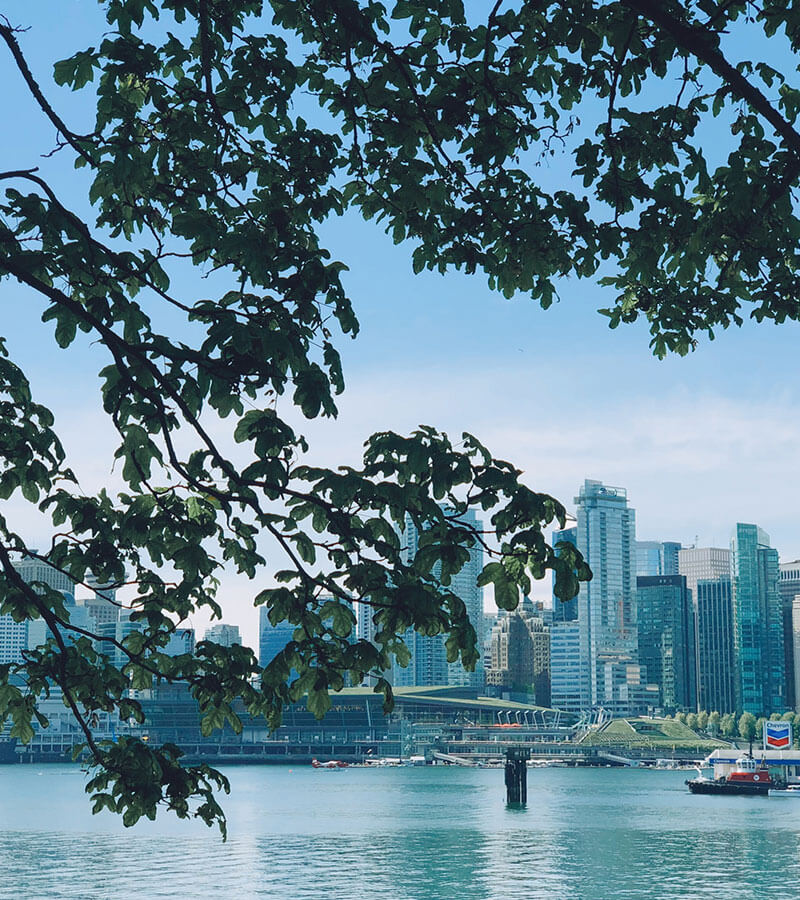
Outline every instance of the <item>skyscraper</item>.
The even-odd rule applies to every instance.
[[[576,596],[567,601],[562,601],[553,594],[552,604],[553,616],[553,622],[577,621],[578,615],[578,600]],[[556,545],[560,542],[565,542],[577,547],[577,526],[554,531],[552,538],[552,545],[556,550],[557,556],[559,552]]]
[[[685,576],[693,607],[696,654],[696,674],[699,709],[733,712],[736,706],[732,694],[734,661],[733,654],[733,624],[730,602],[730,550],[722,548],[692,548],[678,550],[678,573]],[[706,586],[701,591],[698,586],[702,583]]]
[[[532,602],[526,596],[515,611],[501,611],[492,629],[490,663],[486,671],[486,684],[490,686],[514,692],[523,692],[534,695],[534,702],[538,705],[550,707],[550,630]]]
[[[698,708],[705,711],[733,712],[736,708],[735,692],[736,668],[733,635],[733,618],[730,576],[721,576],[713,579],[698,579],[695,586],[698,643]]]
[[[680,575],[638,576],[637,584],[638,650],[640,663],[646,673],[647,683],[657,685],[659,707],[666,712],[695,709],[696,701],[694,635],[694,616],[685,577]]]
[[[792,610],[792,628],[794,656],[795,660],[800,660],[800,595],[797,595],[793,601]],[[796,666],[794,673],[794,687],[796,702],[800,696],[800,666]],[[794,711],[798,711],[796,706]]]
[[[501,611],[491,632],[491,661],[486,673],[486,686],[516,692],[529,691],[533,682],[533,649],[531,636],[520,609],[512,611]]]
[[[578,621],[553,622],[550,632],[551,698],[551,705],[555,708],[578,714],[589,708],[588,667],[582,665],[580,625]]]
[[[636,562],[636,577],[654,577],[662,574],[661,569],[661,543],[657,541],[635,541]]]
[[[297,626],[287,621],[280,622],[273,626],[268,617],[269,609],[265,606],[261,606],[259,610],[259,665],[264,669],[275,657],[293,638],[294,632]]]
[[[682,549],[682,545],[678,542],[672,541],[665,541],[661,543],[660,563],[661,569],[660,574],[667,576],[679,574],[679,554]]]
[[[675,575],[679,574],[678,555],[683,546],[678,542],[670,541],[636,541],[636,577],[644,576]]]
[[[586,480],[576,500],[577,510],[578,547],[593,572],[593,580],[581,583],[578,601],[582,664],[587,673],[585,681],[588,691],[583,708],[599,706],[612,714],[627,715],[639,709],[644,699],[637,654],[637,632],[635,598],[635,511],[628,507],[626,489],[606,486],[600,481]]]
[[[423,635],[409,628],[404,635],[404,640],[412,654],[409,666],[401,667],[395,663],[392,670],[392,683],[396,686],[458,685],[481,689],[484,685],[483,660],[481,656],[473,672],[467,672],[459,661],[449,664],[446,658],[445,635]],[[452,576],[449,589],[464,602],[469,619],[476,632],[479,652],[483,646],[483,628],[484,624],[482,590],[477,584],[477,579],[482,567],[482,550],[476,543],[470,551],[470,557],[460,572]],[[401,539],[403,546],[403,561],[409,565],[415,557],[419,546],[420,533],[410,516],[406,520]],[[479,528],[480,523],[473,510],[468,510],[459,517],[466,524]],[[433,570],[436,577],[438,567]]]
[[[786,703],[788,708],[794,709],[800,699],[800,695],[796,693],[795,682],[800,666],[800,657],[796,654],[793,632],[793,612],[794,598],[800,594],[800,559],[791,562],[781,563],[779,567],[779,588],[781,596],[784,628],[784,664],[786,676]]]
[[[734,644],[736,663],[736,711],[746,711],[758,715],[782,712],[786,707],[782,608],[779,587],[779,561],[777,551],[769,546],[769,536],[756,525],[737,523],[731,543],[731,568]]]

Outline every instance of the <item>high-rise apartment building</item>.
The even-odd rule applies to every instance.
[[[800,560],[779,564],[779,588],[781,596],[784,631],[784,664],[786,676],[786,703],[788,708],[794,709],[800,701],[800,696],[796,693],[795,682],[800,666],[800,658],[795,651],[793,616],[794,598],[800,594]]]
[[[731,543],[731,569],[734,645],[736,664],[736,711],[747,711],[759,716],[784,711],[786,706],[783,629],[783,619],[779,586],[779,561],[777,551],[769,546],[769,536],[754,524],[737,523]]]
[[[411,653],[411,659],[408,666],[402,667],[395,663],[392,670],[392,683],[396,686],[458,685],[482,689],[484,685],[483,660],[481,655],[474,671],[468,673],[458,661],[449,665],[446,658],[445,635],[423,635],[409,628],[403,637]],[[468,617],[476,632],[478,649],[482,648],[484,620],[482,590],[477,584],[477,579],[482,567],[482,550],[476,543],[470,551],[470,557],[459,573],[451,577],[451,582],[448,589],[458,596],[465,604]],[[415,557],[419,546],[420,532],[411,518],[407,517],[401,539],[403,546],[403,561],[409,565]],[[480,523],[473,510],[468,510],[460,516],[460,521],[475,528],[480,528]]]
[[[581,583],[578,604],[581,644],[581,661],[587,673],[584,683],[589,691],[581,708],[602,707],[610,714],[627,715],[640,709],[644,701],[642,683],[637,654],[637,631],[635,597],[635,511],[628,506],[626,490],[607,486],[598,481],[586,480],[575,500],[577,508],[577,545],[593,573],[592,581]]]
[[[679,574],[637,577],[637,612],[639,661],[644,670],[648,684],[655,685],[658,692],[658,705],[664,712],[673,713],[677,710],[694,710],[696,700],[694,630],[694,616],[685,577]]]
[[[28,634],[28,625],[26,621],[16,622],[10,614],[0,615],[0,665],[22,662],[22,653],[27,648]]]

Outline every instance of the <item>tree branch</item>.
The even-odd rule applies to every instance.
[[[70,130],[48,102],[31,72],[23,55],[19,44],[14,35],[14,31],[8,19],[2,16],[0,23],[0,36],[8,46],[22,76],[41,109],[63,136],[67,143],[91,166],[95,166],[93,158],[79,143],[81,137]]]

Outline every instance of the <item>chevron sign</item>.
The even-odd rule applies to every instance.
[[[792,728],[791,723],[787,722],[773,721],[766,721],[764,724],[763,745],[765,749],[789,749],[792,745]]]

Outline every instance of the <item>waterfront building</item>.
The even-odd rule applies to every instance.
[[[578,600],[577,596],[567,601],[562,601],[553,594],[552,599],[552,613],[554,622],[578,621]],[[565,542],[577,547],[577,526],[571,527],[554,531],[551,542],[557,555],[560,554],[556,544]]]
[[[444,634],[423,635],[410,628],[404,633],[404,640],[411,653],[411,660],[405,668],[395,663],[392,669],[392,684],[399,687],[441,685],[469,687],[477,690],[484,687],[483,657],[479,658],[474,671],[468,673],[459,662],[447,664]],[[470,549],[470,558],[458,573],[452,576],[448,589],[458,596],[465,604],[468,617],[476,633],[478,649],[483,646],[483,629],[484,621],[482,589],[477,586],[477,579],[482,567],[482,549],[476,544]],[[403,547],[403,562],[409,566],[414,559],[419,547],[420,531],[408,515],[401,536]],[[481,524],[473,510],[468,510],[459,517],[466,525],[479,529]]]
[[[779,588],[781,596],[783,624],[784,628],[784,664],[786,676],[786,704],[788,708],[794,709],[800,701],[800,695],[796,693],[795,683],[800,665],[800,658],[795,651],[793,616],[793,606],[795,597],[800,594],[800,560],[779,564]]]
[[[581,681],[589,689],[582,708],[601,707],[612,716],[633,714],[643,706],[644,694],[637,654],[637,632],[635,598],[635,511],[629,507],[625,488],[605,486],[602,482],[587,479],[575,500],[577,508],[577,545],[593,573],[592,581],[581,583],[578,604],[581,641],[580,657],[587,674]]]
[[[234,645],[242,645],[239,626],[222,623],[215,623],[207,629],[204,636],[204,640],[213,642],[225,647],[230,647]]]
[[[695,708],[696,689],[695,678],[694,617],[685,577],[680,575],[659,575],[637,577],[637,613],[639,662],[646,674],[648,684],[657,686],[657,706],[666,713]]]
[[[550,631],[550,656],[551,704],[554,708],[575,714],[579,714],[587,708],[588,684],[587,685],[588,669],[581,664],[580,649],[581,648],[579,621],[555,621]]]
[[[731,569],[734,647],[736,666],[736,709],[759,715],[785,711],[785,683],[783,621],[779,588],[779,563],[777,551],[769,546],[769,536],[756,525],[737,523],[731,542]]]

